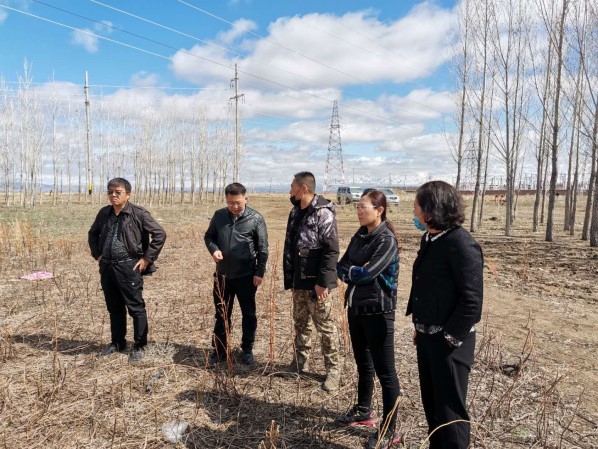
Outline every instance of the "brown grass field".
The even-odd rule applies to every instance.
[[[151,207],[151,212],[164,226],[169,236],[158,262],[158,274],[146,279],[144,294],[150,318],[150,345],[143,363],[131,366],[124,354],[101,359],[96,355],[109,341],[109,326],[97,267],[87,248],[87,231],[100,205],[42,206],[32,210],[0,207],[0,448],[359,448],[374,429],[352,430],[335,428],[333,418],[347,410],[355,400],[356,376],[341,298],[342,286],[334,292],[344,360],[341,387],[334,395],[322,392],[323,364],[318,343],[313,349],[312,371],[300,377],[287,371],[293,342],[290,293],[282,290],[281,255],[289,203],[286,195],[250,195],[250,205],[265,215],[270,235],[269,271],[258,293],[258,332],[255,352],[257,364],[250,368],[240,364],[238,348],[226,367],[206,370],[214,312],[211,290],[213,262],[204,245],[203,234],[216,205]],[[471,376],[469,398],[475,448],[598,448],[598,249],[562,232],[562,195],[557,202],[555,243],[543,242],[544,230],[531,234],[531,197],[521,197],[513,237],[503,237],[504,207],[487,201],[483,226],[475,235],[486,257],[484,318],[479,325],[475,364]],[[421,235],[412,225],[413,194],[403,193],[401,206],[388,214],[397,227],[402,246],[396,331],[396,363],[403,393],[399,405],[400,426],[406,448],[426,447],[426,424],[421,404],[410,320],[404,316],[412,265]],[[354,206],[338,207],[341,253],[358,226]],[[186,421],[189,426],[179,443],[167,442],[161,427],[171,421]],[[54,280],[20,281],[21,275],[40,270],[54,272]],[[235,308],[232,337],[237,347],[240,340],[240,309]],[[381,412],[381,397],[377,386],[374,407]]]

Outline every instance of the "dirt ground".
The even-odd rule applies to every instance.
[[[159,272],[146,280],[144,294],[150,318],[150,343],[145,360],[139,365],[130,365],[125,354],[99,358],[98,353],[109,341],[109,327],[96,264],[89,255],[85,235],[100,205],[44,206],[29,211],[0,206],[0,448],[344,448],[361,447],[373,429],[350,431],[333,426],[333,417],[346,411],[355,401],[356,377],[341,299],[342,285],[335,294],[335,313],[341,332],[341,348],[344,356],[342,386],[334,395],[321,391],[324,369],[318,344],[314,347],[310,371],[301,377],[288,371],[292,350],[291,294],[282,290],[281,255],[287,215],[291,206],[286,195],[250,196],[250,204],[266,217],[270,238],[269,270],[258,296],[257,364],[249,369],[239,363],[239,349],[235,349],[226,367],[206,369],[214,311],[211,293],[212,261],[203,243],[203,233],[214,210],[223,204],[152,206],[151,213],[164,225],[169,237],[158,262]],[[475,236],[483,248],[486,262],[484,316],[478,327],[476,359],[471,378],[469,397],[474,447],[495,448],[545,447],[552,448],[598,448],[598,288],[598,250],[562,231],[562,199],[557,204],[555,243],[544,242],[544,229],[531,234],[531,198],[521,198],[512,237],[504,237],[504,207],[489,201],[485,204],[485,221]],[[426,426],[420,399],[410,320],[403,314],[410,285],[411,267],[422,235],[412,225],[413,194],[401,193],[401,205],[388,213],[398,230],[402,246],[396,331],[396,361],[403,395],[399,404],[401,430],[407,448],[426,447]],[[353,205],[338,207],[338,222],[342,252],[358,226]],[[162,426],[185,421],[187,428],[179,443],[167,442]],[[21,275],[40,270],[53,271],[55,278],[47,281],[23,281]],[[235,308],[232,339],[240,342],[240,312]],[[377,386],[374,407],[381,411],[381,396]]]

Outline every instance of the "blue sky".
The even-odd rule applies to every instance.
[[[446,67],[455,30],[454,2],[369,1],[365,7],[364,2],[280,1],[119,0],[0,0],[0,4],[15,9],[0,8],[0,75],[7,82],[16,82],[26,58],[31,64],[35,83],[60,82],[67,94],[81,88],[84,70],[88,70],[92,94],[128,98],[128,103],[156,105],[156,100],[185,107],[184,96],[225,108],[232,93],[230,86],[235,61],[238,65],[240,92],[245,95],[241,108],[245,135],[242,177],[256,183],[285,182],[295,171],[310,169],[320,178],[324,174],[332,101],[338,99],[346,180],[367,183],[389,178],[416,183],[432,176],[450,180],[456,171],[446,143],[446,130],[452,129],[453,87]],[[73,27],[67,28],[24,14],[18,10]],[[99,36],[124,43],[137,49],[104,40]]]

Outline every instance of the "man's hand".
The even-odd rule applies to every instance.
[[[143,258],[140,258],[136,264],[134,265],[133,270],[136,270],[142,273],[144,272],[149,264],[148,261]]]
[[[214,260],[216,264],[217,263],[221,262],[223,260],[223,256],[221,251],[217,250],[219,251],[215,251],[212,255],[213,259]]]
[[[96,259],[98,263],[100,263],[103,257],[102,255],[100,256]]]
[[[317,299],[318,300],[322,300],[328,297],[329,291],[327,287],[322,287],[316,284],[315,287],[315,291]]]
[[[262,284],[262,279],[264,278],[257,276],[253,276],[253,285],[257,287]]]
[[[417,332],[415,329],[413,332],[412,339],[413,345],[416,346],[417,344]]]

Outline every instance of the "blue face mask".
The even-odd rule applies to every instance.
[[[413,221],[416,228],[421,231],[426,231],[427,229],[427,225],[420,222],[419,217],[415,216],[414,217]]]

